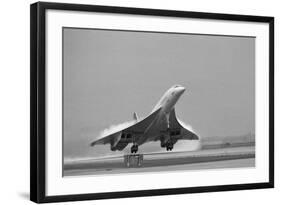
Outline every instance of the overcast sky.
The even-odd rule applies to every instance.
[[[250,132],[254,133],[255,125],[254,81],[255,73],[255,39],[247,37],[236,37],[182,34],[172,34],[99,30],[64,28],[63,33],[64,39],[63,43],[64,81],[64,157],[90,157],[98,153],[110,152],[109,148],[89,148],[89,143],[95,139],[101,131],[112,125],[132,120],[134,111],[143,117],[149,114],[155,105],[166,90],[175,84],[183,85],[187,89],[176,105],[177,116],[186,123],[191,125],[200,136],[225,136],[242,135]]]

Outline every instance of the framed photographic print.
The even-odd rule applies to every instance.
[[[146,196],[249,189],[270,188],[274,186],[274,17],[221,14],[151,9],[39,2],[31,5],[31,139],[30,196],[31,200],[38,203],[64,201]]]

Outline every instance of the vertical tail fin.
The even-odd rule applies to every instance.
[[[138,121],[138,116],[136,112],[134,112],[133,117],[136,122]]]

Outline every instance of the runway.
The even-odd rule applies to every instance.
[[[228,168],[255,167],[255,146],[243,147],[234,147],[215,149],[211,149],[187,152],[175,152],[153,153],[142,153],[144,158],[143,163],[141,167],[126,167],[123,161],[123,155],[118,156],[95,159],[80,160],[69,162],[64,164],[64,176],[74,176],[87,175],[108,174],[130,173],[141,172],[168,171],[185,170],[215,169]]]

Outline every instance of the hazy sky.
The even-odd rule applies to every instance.
[[[222,136],[239,135],[254,132],[255,108],[254,99],[255,95],[254,91],[255,63],[255,38],[180,34],[172,34],[99,30],[65,28],[63,32],[64,36],[63,46],[64,54],[63,59],[64,67],[64,157],[86,157],[95,154],[95,148],[89,148],[89,143],[95,139],[101,131],[112,125],[132,120],[134,111],[143,117],[149,114],[164,92],[174,84],[179,84],[185,86],[186,90],[176,105],[177,116],[186,123],[191,125],[201,137],[218,135]],[[98,152],[102,152],[102,148],[98,148]]]

